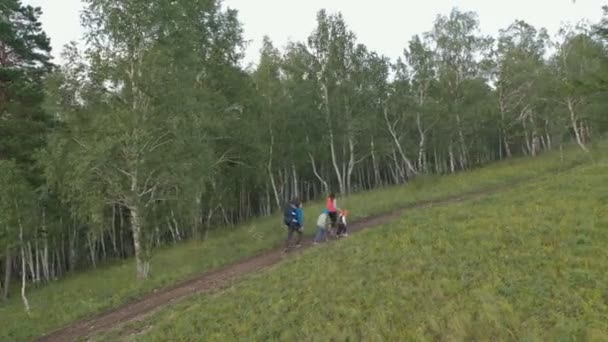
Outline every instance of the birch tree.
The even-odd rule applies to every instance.
[[[76,166],[71,171],[73,178],[81,181],[79,185],[70,187],[76,193],[91,192],[99,194],[93,200],[90,218],[99,215],[104,204],[123,206],[128,211],[133,240],[138,278],[143,279],[148,276],[150,255],[147,234],[151,233],[150,222],[146,222],[158,202],[177,201],[181,190],[195,188],[193,201],[200,197],[205,177],[216,164],[207,144],[209,137],[201,133],[208,122],[200,116],[205,115],[196,104],[197,97],[204,97],[211,88],[197,86],[210,69],[209,60],[220,68],[218,55],[231,59],[230,46],[223,46],[229,39],[213,46],[195,45],[204,40],[195,40],[194,50],[191,40],[177,40],[181,44],[166,45],[180,38],[183,30],[200,36],[213,29],[201,28],[195,17],[205,13],[222,17],[217,3],[199,2],[184,4],[138,1],[90,0],[83,17],[84,24],[88,29],[91,69],[87,76],[97,91],[95,98],[88,98],[88,109],[80,114],[78,131],[66,131],[54,147],[57,151],[68,150]],[[222,18],[215,17],[204,24],[232,23],[230,13]],[[159,21],[159,13],[173,14],[176,21]],[[202,59],[208,62],[193,73],[191,68]],[[178,108],[169,104],[177,101],[182,105]],[[217,108],[205,107],[211,113]],[[226,30],[228,35],[232,35],[234,30]],[[191,14],[184,18],[183,13]]]
[[[554,59],[556,76],[555,88],[557,101],[566,113],[569,120],[571,130],[576,142],[583,151],[588,152],[587,146],[591,137],[589,131],[589,116],[590,102],[593,96],[598,91],[594,81],[602,73],[603,53],[603,48],[601,44],[594,40],[585,32],[564,28],[560,33],[562,40],[558,46],[558,51]]]
[[[11,251],[15,248],[18,248],[21,266],[21,296],[25,309],[29,314],[30,306],[26,294],[27,281],[26,262],[26,246],[30,233],[28,227],[31,227],[36,223],[31,221],[36,215],[34,194],[30,186],[15,162],[6,160],[0,160],[0,187],[2,190],[2,196],[0,196],[0,224],[3,234],[3,249],[6,253],[5,257],[9,260]],[[7,280],[4,285],[7,292],[10,285],[10,274],[7,273]],[[16,244],[12,241],[16,238]]]
[[[319,86],[325,114],[331,159],[340,192],[344,194],[348,192],[347,185],[347,165],[351,165],[355,162],[354,149],[354,138],[351,119],[353,109],[348,97],[344,92],[355,47],[355,36],[348,28],[341,14],[329,15],[322,9],[317,16],[317,27],[308,39],[308,45],[314,58],[314,68],[313,72]],[[339,147],[338,136],[343,135],[343,145]]]
[[[466,81],[484,76],[480,67],[483,59],[487,57],[492,39],[479,33],[479,22],[476,14],[472,12],[462,12],[454,8],[448,16],[438,16],[431,31],[426,35],[432,43],[432,48],[436,55],[437,71],[442,94],[441,97],[447,107],[448,115],[445,119],[455,127],[454,132],[449,138],[448,151],[450,158],[450,168],[452,172],[457,168],[466,168],[468,164],[468,145],[466,137],[468,121],[461,109],[463,101],[463,85]]]
[[[436,67],[434,63],[434,54],[430,47],[428,42],[424,41],[417,35],[409,42],[409,49],[404,51],[406,60],[412,71],[411,79],[414,110],[414,119],[419,138],[417,163],[419,169],[428,172],[427,161],[428,157],[427,153],[428,137],[429,132],[438,121],[438,115],[439,109],[436,105],[436,101],[433,97],[432,91],[437,88],[436,79]]]
[[[536,107],[538,103],[540,83],[548,79],[541,77],[545,66],[544,56],[549,39],[547,32],[542,28],[539,32],[532,26],[522,21],[516,21],[506,29],[500,31],[496,56],[497,69],[496,74],[496,88],[498,99],[498,110],[500,114],[500,141],[501,149],[508,157],[512,157],[512,146],[518,137],[514,136],[514,125],[531,127],[531,134],[526,128],[525,135],[525,141],[531,154],[535,153],[536,149],[532,148],[533,142],[541,137],[536,129],[538,112]],[[547,117],[543,125],[550,125]]]

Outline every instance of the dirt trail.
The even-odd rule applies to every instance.
[[[102,331],[108,330],[126,322],[139,319],[157,309],[188,297],[194,294],[208,292],[224,288],[229,285],[240,276],[255,272],[280,262],[283,258],[282,247],[278,247],[272,250],[261,253],[221,268],[201,274],[189,280],[184,281],[173,286],[156,290],[149,293],[134,301],[87,318],[81,319],[38,339],[38,341],[72,341]],[[523,180],[518,182],[483,190],[475,191],[428,201],[419,202],[391,212],[357,221],[349,224],[349,233],[354,233],[363,229],[387,223],[395,220],[410,210],[463,201],[478,198],[511,188],[527,181]],[[310,239],[304,239],[300,251],[312,246]]]

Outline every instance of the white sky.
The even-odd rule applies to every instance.
[[[516,19],[522,19],[538,28],[543,27],[547,28],[551,35],[555,34],[562,22],[575,23],[583,19],[594,23],[599,21],[602,13],[601,7],[608,4],[608,0],[567,0],[378,0],[372,1],[360,0],[224,0],[225,5],[239,10],[239,19],[244,24],[245,38],[250,41],[245,60],[246,64],[257,60],[263,35],[268,35],[278,47],[284,47],[288,41],[303,41],[315,27],[316,11],[325,7],[329,12],[340,11],[344,16],[349,27],[356,33],[359,40],[371,49],[394,59],[400,56],[411,36],[430,30],[437,14],[448,14],[454,6],[462,10],[472,10],[478,13],[482,32],[486,34],[496,35],[499,29],[506,27]],[[78,40],[82,34],[79,17],[82,6],[81,0],[21,0],[26,4],[42,7],[44,13],[42,19],[44,29],[50,37],[53,48],[53,55],[58,58],[64,44],[72,40]]]

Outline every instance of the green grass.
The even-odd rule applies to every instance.
[[[142,331],[127,338],[136,341],[181,341],[188,340],[223,341],[244,340],[267,341],[395,341],[424,340],[541,341],[608,340],[608,209],[608,163],[598,163],[581,167],[478,200],[412,211],[396,222],[354,235],[347,240],[309,250],[266,271],[253,275],[224,291],[211,295],[204,295],[161,311],[142,322],[133,323],[124,328],[126,332]],[[103,335],[106,340],[117,340],[118,332]]]
[[[155,250],[152,262],[152,276],[146,283],[135,281],[133,260],[110,264],[92,271],[78,274],[37,289],[27,289],[33,314],[26,316],[17,293],[8,303],[0,304],[0,321],[3,327],[0,331],[0,340],[22,340],[41,335],[77,319],[121,304],[142,294],[235,261],[273,247],[284,239],[284,230],[281,226],[279,216],[254,220],[234,229],[225,229],[212,232],[207,242],[193,241],[170,248]],[[494,164],[487,167],[453,176],[420,178],[408,186],[388,188],[372,192],[356,194],[346,199],[338,199],[339,206],[348,208],[351,214],[351,221],[391,210],[420,201],[486,188],[538,176],[587,161],[576,149],[569,149],[561,160],[559,153],[548,154],[534,159],[517,159]],[[306,235],[314,234],[313,222],[321,209],[321,203],[305,204]]]

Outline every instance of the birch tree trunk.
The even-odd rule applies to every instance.
[[[41,279],[41,267],[42,263],[40,250],[39,245],[38,237],[36,237],[34,241],[34,258],[36,274],[35,283],[39,283]]]
[[[322,81],[321,85],[323,89],[323,96],[324,104],[326,115],[326,119],[328,126],[329,137],[331,158],[338,182],[340,191],[340,193],[345,193],[345,186],[337,159],[336,154],[333,127],[331,117],[331,111],[329,103],[329,94],[327,84]]]
[[[28,314],[30,313],[30,309],[29,302],[26,295],[26,266],[25,253],[23,244],[21,245],[21,271],[22,279],[21,286],[21,295],[22,299],[25,309]],[[22,239],[22,237],[22,228],[20,228],[20,233]],[[22,243],[24,242],[21,240]]]
[[[298,178],[296,168],[294,163],[292,163],[292,168],[293,186],[294,188],[292,197],[299,197],[300,195],[298,180]]]
[[[512,152],[509,143],[509,141],[506,135],[506,133],[503,129],[503,140],[505,151],[506,156],[507,158],[511,158],[512,156]]]
[[[27,244],[27,248],[25,254],[27,258],[27,262],[26,263],[29,267],[31,278],[34,283],[36,281],[36,277],[34,265],[34,261],[30,242],[28,240]]]
[[[540,146],[539,137],[538,137],[536,125],[533,118],[532,113],[530,116],[530,120],[532,127],[532,156],[536,156],[537,154],[540,150]]]
[[[373,186],[376,187],[380,186],[382,181],[381,178],[380,171],[378,166],[378,162],[376,158],[375,147],[374,139],[372,135],[370,144],[371,150],[372,165],[373,169],[374,178],[374,182]]]
[[[48,234],[46,224],[46,211],[44,207],[42,209],[42,234],[44,234],[43,240],[43,244],[42,261],[41,259],[43,275],[46,282],[50,280],[49,260],[48,245]]]
[[[143,238],[143,226],[142,221],[140,199],[137,192],[138,188],[138,175],[135,171],[131,177],[131,203],[129,203],[129,208],[131,221],[134,252],[136,261],[137,278],[141,280],[146,279],[149,274],[149,261],[146,255],[146,251]]]
[[[90,258],[92,265],[92,266],[95,270],[96,266],[96,257],[95,244],[92,238],[91,237],[91,232],[87,233],[87,243],[89,248]]]
[[[19,232],[19,238],[21,249],[21,295],[22,299],[25,309],[28,314],[30,313],[30,307],[29,302],[26,296],[26,254],[24,248],[25,248],[23,226],[20,218],[18,218]],[[18,205],[15,201],[15,207],[19,213]]]
[[[112,222],[111,227],[110,233],[111,232],[110,236],[113,250],[115,256],[119,256],[118,247],[117,249],[116,233],[117,235],[116,228],[116,205],[112,205],[112,214],[111,218]]]
[[[274,135],[272,129],[269,129],[270,136],[269,159],[267,166],[267,170],[269,177],[275,200],[278,209],[279,208],[281,207],[281,203],[279,194],[274,177],[272,169],[273,156],[274,140]]]
[[[454,156],[453,147],[452,143],[450,143],[449,148],[449,155],[450,171],[452,174],[455,173],[455,160]]]
[[[509,143],[509,139],[505,121],[506,114],[506,110],[507,111],[503,92],[502,87],[499,87],[499,108],[501,120],[500,125],[500,130],[501,130],[505,153],[507,158],[511,158],[512,154],[511,149]]]
[[[406,171],[404,169],[403,171],[402,163],[398,157],[397,158],[397,153],[395,148],[393,148],[392,155],[394,163],[395,171],[395,184],[398,184],[402,182],[407,181]]]
[[[123,206],[119,206],[118,208],[119,222],[119,237],[120,249],[121,257],[125,258],[126,254],[123,230],[125,226],[124,223],[124,217]]]
[[[149,273],[149,262],[145,256],[145,252],[144,247],[142,244],[142,225],[139,208],[136,205],[129,208],[131,217],[132,232],[135,255],[136,262],[137,278],[141,280],[146,279]]]
[[[50,266],[51,263],[52,265],[52,260],[50,263],[49,260],[48,236],[45,236],[44,240],[43,261],[43,271],[46,283],[47,282],[49,282],[51,277]]]
[[[416,114],[416,121],[417,127],[419,134],[419,140],[418,163],[418,170],[421,170],[423,172],[427,172],[426,161],[426,144],[425,146],[426,138],[426,131],[422,128],[421,115],[418,111]]]
[[[171,209],[171,219],[173,223],[177,240],[177,241],[181,241],[182,237],[179,229],[179,225],[175,217],[173,209]]]
[[[383,109],[385,121],[390,134],[396,147],[396,148],[400,155],[404,163],[412,174],[417,175],[417,171],[410,160],[406,156],[402,146],[397,135],[394,127],[390,122],[388,115],[388,109],[385,104]]]
[[[355,163],[354,149],[355,145],[354,142],[354,138],[350,132],[349,133],[348,139],[349,155],[349,159],[347,172],[346,177],[346,193],[349,194],[351,193],[351,182],[352,176],[356,162]]]
[[[526,120],[523,120],[522,123],[524,134],[525,143],[525,147],[527,152],[526,154],[531,154],[532,152],[532,145],[526,122]]]
[[[325,194],[329,193],[329,188],[328,184],[324,179],[319,173],[317,169],[315,160],[312,154],[313,153],[308,153],[309,157],[312,167],[313,173],[318,180],[319,180],[323,187],[323,190]]]
[[[566,101],[567,101],[567,105],[570,115],[571,124],[574,132],[577,143],[584,152],[589,152],[582,139],[580,131],[577,123],[578,119],[574,109],[574,102],[571,97],[568,97]]]
[[[8,245],[5,250],[5,269],[4,278],[3,299],[4,301],[8,300],[9,293],[10,289],[11,276],[12,268],[12,261],[11,257],[10,248]]]
[[[76,221],[77,220],[73,219],[72,229],[72,233],[70,234],[69,241],[69,270],[70,272],[74,272],[76,267],[77,258],[76,245],[77,231],[76,226]]]
[[[458,130],[459,140],[461,148],[460,147],[461,153],[461,160],[462,168],[464,169],[469,166],[468,165],[468,149],[467,149],[461,122],[460,115],[456,115]]]
[[[177,243],[176,235],[173,229],[171,221],[169,218],[166,219],[167,227],[172,237],[174,245],[176,243]],[[157,229],[158,230],[159,230],[158,226]]]

